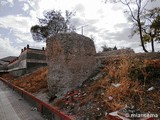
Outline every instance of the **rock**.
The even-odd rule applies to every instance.
[[[111,84],[115,87],[118,87],[122,84],[116,83],[118,84],[113,83]]]
[[[95,55],[96,53],[94,43],[90,38],[80,35],[76,33],[60,33],[47,39],[47,44],[46,51],[48,66],[48,86],[50,94],[53,96],[61,97],[63,95],[68,91],[74,89],[82,84],[92,73],[95,70],[96,66],[96,62]]]
[[[110,96],[108,98],[110,101],[114,99],[112,98],[114,97]]]
[[[100,109],[101,108],[97,108],[98,112]]]
[[[146,91],[151,91],[155,89],[153,86],[151,87]]]
[[[105,116],[109,115],[108,114],[107,110],[106,112],[105,110]]]
[[[31,110],[32,111],[37,111],[37,108],[36,107],[32,107]]]

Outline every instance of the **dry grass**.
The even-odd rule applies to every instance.
[[[17,86],[24,89],[25,90],[32,93],[37,92],[39,92],[41,89],[46,88],[47,90],[47,79],[48,69],[45,67],[44,67],[37,69],[37,70],[30,74],[25,75],[20,77],[16,77],[8,73],[7,74],[3,74],[1,77],[5,78],[7,80]]]
[[[77,99],[76,101],[72,101],[72,97],[70,96],[65,97],[60,100],[57,105],[62,110],[67,110],[68,113],[71,113],[80,117],[81,118],[85,118],[95,120],[97,119],[97,115],[100,115],[99,118],[103,120],[106,119],[105,113],[113,112],[119,110],[127,105],[128,106],[134,106],[136,110],[138,110],[142,112],[147,112],[156,113],[160,115],[159,110],[160,112],[160,93],[159,95],[160,87],[159,89],[160,81],[160,76],[158,76],[160,73],[160,59],[150,59],[146,59],[146,57],[139,57],[133,56],[117,56],[104,59],[103,63],[105,64],[105,68],[100,71],[108,73],[107,74],[104,78],[97,80],[89,81],[85,85],[85,87],[80,87],[79,90],[85,92],[87,96],[81,97],[80,98],[82,99]],[[155,89],[151,91],[147,91],[152,85]],[[67,104],[67,105],[64,103],[71,99],[71,105]],[[121,86],[114,86],[118,84]]]
[[[160,104],[158,99],[160,99],[159,94],[157,91],[153,92],[152,91],[148,93],[147,90],[150,87],[156,84],[152,84],[157,81],[155,80],[153,81],[149,79],[154,75],[149,72],[155,72],[153,71],[148,71],[145,69],[149,66],[152,66],[155,70],[160,68],[160,61],[159,59],[155,60],[146,60],[148,59],[143,60],[126,56],[122,56],[117,59],[112,61],[107,62],[106,66],[103,71],[107,71],[105,72],[109,74],[106,77],[98,81],[93,82],[87,89],[87,90],[89,94],[93,94],[95,90],[96,91],[97,91],[101,89],[103,91],[98,95],[100,96],[95,96],[94,100],[95,98],[101,98],[105,103],[109,112],[112,112],[120,109],[126,106],[127,105],[129,106],[134,105],[136,109],[143,111],[149,111],[156,112],[157,114],[158,108],[159,107],[154,107],[154,109],[150,106],[151,107],[146,107],[148,103],[147,101],[151,101],[155,104],[152,105],[155,106],[158,104]],[[139,73],[131,74],[132,69],[133,70],[138,70]],[[142,79],[138,79],[137,74],[143,75]],[[145,79],[151,82],[146,82],[145,87],[144,84],[144,79]],[[117,84],[117,83],[121,85],[118,87],[116,87],[112,84]],[[158,75],[155,79],[159,78]]]
[[[16,77],[8,73],[4,74],[3,73],[0,77],[1,77],[11,82],[12,81],[15,79],[16,79]]]
[[[149,79],[152,78],[153,72],[156,72],[160,68],[160,59],[154,60],[143,60],[125,56],[126,57],[122,56],[124,57],[120,57],[118,62],[112,61],[105,69],[111,79],[111,83],[118,83],[121,85],[118,87],[114,87],[113,85],[107,86],[104,99],[106,102],[106,103],[110,110],[111,111],[119,110],[119,109],[124,107],[126,105],[133,105],[142,111],[150,111],[154,112],[158,111],[158,108],[155,107],[154,109],[145,107],[148,99],[147,98],[146,100],[147,96],[153,100],[154,102],[152,103],[158,103],[159,101],[156,97],[160,98],[158,92],[155,92],[151,94],[146,92],[148,90],[145,88],[151,87],[151,83],[153,83],[157,81],[155,80],[153,81]],[[132,77],[130,74],[132,70],[138,70],[139,73],[133,74],[132,73]],[[137,74],[144,76],[142,78],[142,79],[137,78]],[[108,98],[110,95],[113,99],[114,100],[109,100]],[[152,68],[151,71],[146,69],[149,67],[148,66]],[[159,79],[158,75],[155,79]]]
[[[45,66],[44,68],[40,68],[35,71],[31,74],[23,76],[13,81],[13,84],[22,88],[27,91],[32,93],[37,92],[44,88],[47,88],[47,78],[48,70]]]

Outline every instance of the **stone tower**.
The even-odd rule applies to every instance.
[[[94,43],[90,38],[80,35],[76,33],[60,33],[47,39],[47,43],[46,52],[49,71],[48,76],[48,86],[50,94],[53,96],[61,97],[63,95],[68,91],[69,91],[81,85],[91,74],[95,69],[96,65],[96,61],[95,56],[96,52],[95,48]]]

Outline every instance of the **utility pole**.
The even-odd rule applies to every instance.
[[[80,27],[75,30],[81,29],[81,33],[83,36],[84,31],[84,27],[87,27],[89,25],[84,25]]]

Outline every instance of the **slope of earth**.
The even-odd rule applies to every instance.
[[[103,63],[92,76],[84,82],[82,86],[69,92],[62,98],[54,101],[52,104],[62,110],[74,116],[75,114],[76,120],[82,120],[86,119],[91,120],[107,120],[107,114],[121,109],[127,106],[128,107],[133,109],[139,113],[149,113],[156,114],[160,116],[160,76],[160,53],[155,53],[153,54],[135,54],[127,56],[127,55],[116,56],[108,57],[99,57]]]
[[[2,77],[6,79],[10,82],[19,87],[22,88],[27,91],[31,93],[33,93],[41,91],[42,89],[46,89],[47,91],[47,77],[48,71],[47,67],[43,67],[39,68],[33,72],[29,74],[23,75],[25,76],[18,77],[12,76],[12,75],[8,73],[9,74],[5,74],[0,77]]]
[[[149,113],[147,112],[158,114],[160,118],[160,114],[160,70],[160,53],[148,54],[139,54],[126,55],[104,56],[100,56],[96,57],[102,62],[100,66],[81,86],[76,89],[69,91],[60,99],[55,99],[52,104],[62,110],[76,117],[76,120],[83,120],[87,119],[92,120],[107,120],[107,114],[121,109],[127,106],[132,107],[136,110],[145,113]],[[48,93],[47,90],[47,77],[48,71],[46,67],[38,69],[32,73],[27,75],[23,76],[17,78],[9,74],[2,75],[3,78],[10,80],[13,84],[18,86],[22,88],[40,98],[42,97],[46,99]],[[42,93],[46,93],[45,95]]]

